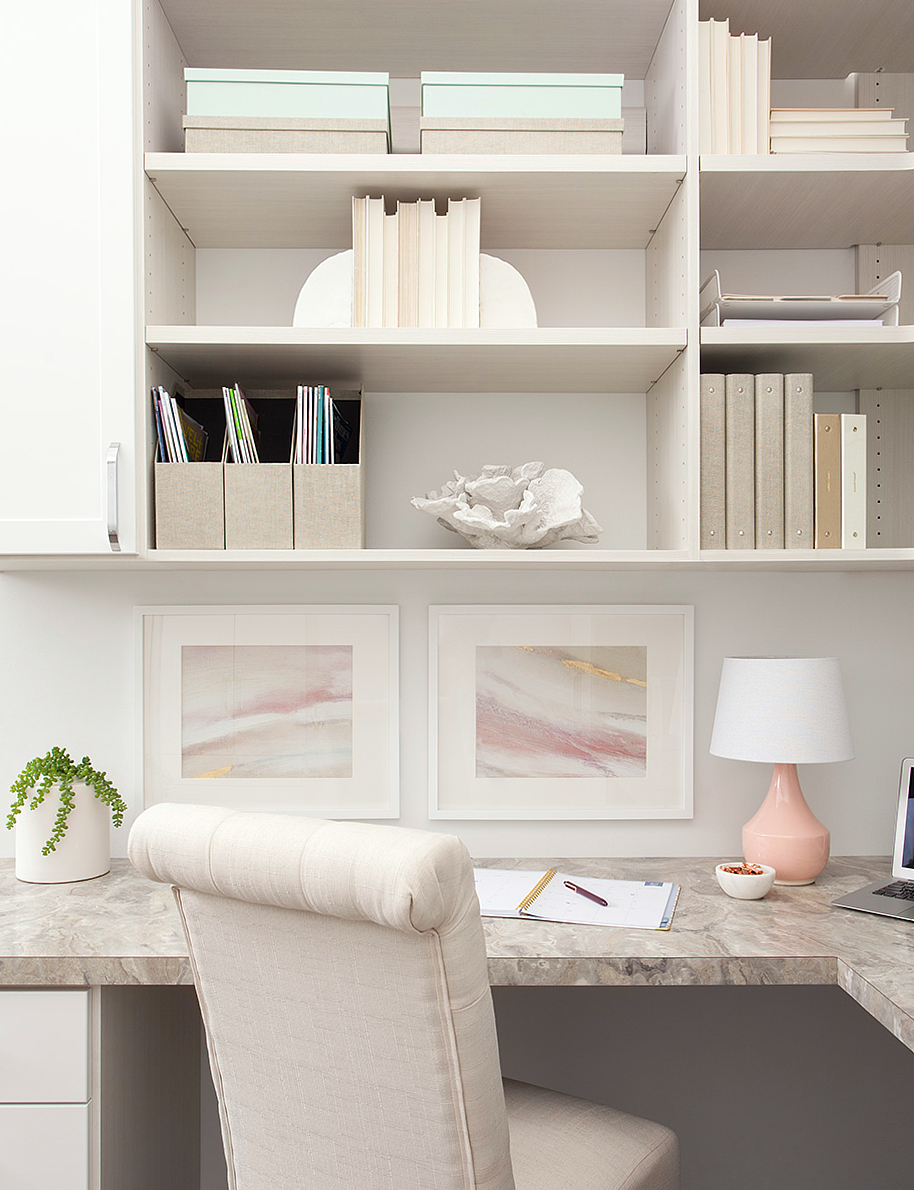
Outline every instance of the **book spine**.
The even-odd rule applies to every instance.
[[[480,324],[480,236],[481,202],[479,198],[464,200],[465,216],[464,313],[463,326],[478,328]]]
[[[758,151],[757,134],[758,124],[757,111],[758,89],[758,34],[741,34],[741,79],[742,153],[755,155]]]
[[[743,47],[741,36],[730,36],[729,41],[729,152],[735,154],[743,153],[742,140],[743,110],[744,99],[742,84],[743,69],[742,64]]]
[[[159,402],[157,389],[153,388],[151,391],[158,449],[158,461],[164,462],[169,461]]]
[[[700,455],[700,544],[702,549],[724,549],[726,544],[725,477],[725,422],[725,378],[723,374],[703,374],[701,378],[700,399],[701,442]]]
[[[815,548],[841,548],[841,482],[840,414],[815,414]]]
[[[842,548],[866,549],[867,501],[867,434],[866,417],[859,414],[841,414],[841,485],[842,507]]]
[[[384,198],[369,198],[366,203],[368,208],[366,246],[367,250],[366,273],[367,305],[367,327],[383,327],[384,273]]]
[[[367,260],[367,198],[360,199],[353,196],[352,203],[353,273],[353,303],[351,323],[353,327],[368,327]]]
[[[399,322],[399,297],[398,293],[399,279],[399,222],[398,211],[391,214],[385,214],[383,220],[383,327],[397,327]]]
[[[813,374],[785,374],[784,381],[785,415],[784,420],[784,490],[785,512],[785,549],[812,549],[814,544],[813,445]]]
[[[466,284],[465,258],[466,254],[466,200],[457,200],[449,199],[447,217],[448,267],[448,303],[447,326],[453,328],[464,327]]]
[[[770,105],[771,63],[771,38],[764,40],[760,38],[758,42],[758,94],[757,115],[758,119],[757,140],[757,152],[761,154],[770,154],[769,129]]]
[[[725,387],[726,417],[726,476],[725,480],[726,536],[728,549],[751,549],[755,547],[755,442],[754,377],[750,374],[731,374],[726,376]]]
[[[430,328],[435,326],[436,245],[436,217],[434,200],[419,200],[418,205],[418,323],[420,327]]]
[[[435,312],[434,327],[439,328],[448,327],[449,262],[448,239],[448,215],[435,215]]]
[[[398,326],[415,327],[419,326],[418,315],[419,264],[418,255],[418,203],[409,203],[397,202],[398,220]]]
[[[711,129],[711,154],[726,154],[729,150],[729,63],[730,59],[729,40],[729,20],[717,20],[711,19],[710,25]]]
[[[782,374],[760,374],[755,377],[755,428],[756,540],[757,548],[772,549],[784,549],[784,378]]]
[[[699,113],[699,154],[707,154],[711,153],[711,110],[711,34],[710,21],[700,21],[698,27]]]

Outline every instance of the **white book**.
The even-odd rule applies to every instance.
[[[465,217],[465,274],[464,313],[463,326],[479,328],[480,323],[480,236],[481,202],[480,198],[464,199]]]
[[[867,501],[866,486],[866,416],[858,414],[841,414],[841,458],[842,548],[861,549],[866,547]]]
[[[741,137],[742,154],[758,154],[758,123],[757,112],[758,90],[758,34],[740,34],[741,50],[741,105],[742,127]]]
[[[353,286],[353,302],[351,323],[352,327],[364,327],[368,326],[367,261],[367,198],[352,197]]]
[[[366,277],[367,301],[367,327],[383,327],[384,259],[384,198],[367,198],[367,254]]]
[[[784,136],[773,132],[771,138],[771,153],[878,153],[907,152],[907,136],[903,134],[895,136],[868,136],[864,135],[844,136],[825,136],[821,135],[812,137]]]
[[[382,308],[383,314],[382,323],[383,327],[397,327],[399,323],[399,224],[398,211],[384,215],[383,252],[383,301]]]
[[[397,202],[399,232],[398,265],[398,320],[397,325],[405,327],[418,327],[419,253],[418,203]]]
[[[796,122],[805,122],[809,120],[836,121],[843,122],[848,120],[864,125],[870,122],[879,122],[893,116],[893,109],[888,107],[866,108],[777,108],[771,110],[770,117],[773,124]]]
[[[730,48],[729,20],[713,20],[709,22],[710,28],[711,130],[711,154],[726,154],[729,150],[729,76]]]
[[[433,325],[437,328],[444,328],[448,326],[449,262],[448,253],[448,216],[444,214],[435,216],[435,317]]]
[[[729,40],[730,61],[729,70],[729,152],[735,154],[742,153],[743,94],[742,89],[742,61],[743,47],[741,37],[731,36]]]
[[[448,269],[448,313],[447,326],[454,328],[464,326],[466,291],[466,200],[449,199],[447,217]]]
[[[772,134],[777,137],[830,137],[835,136],[848,137],[900,136],[905,134],[905,120],[886,119],[882,121],[869,121],[864,124],[855,121],[823,120],[815,119],[812,112],[810,120],[775,123],[772,127]]]
[[[770,153],[769,136],[770,89],[771,83],[771,39],[758,39],[758,63],[757,136],[757,153],[766,154]]]
[[[701,21],[698,26],[699,116],[699,154],[707,154],[711,153],[711,56],[711,32],[710,21]]]
[[[436,243],[436,218],[434,200],[418,200],[418,327],[435,327]]]

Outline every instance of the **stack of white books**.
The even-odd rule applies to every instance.
[[[423,327],[432,328],[479,327],[480,199],[448,200],[446,213],[437,213],[434,199],[397,203],[394,212],[386,213],[384,197],[352,199],[353,247],[353,327]]]
[[[699,151],[703,154],[765,154],[769,153],[768,124],[770,104],[771,61],[771,39],[761,40],[757,34],[730,35],[729,20],[712,20],[699,23]]]
[[[791,109],[773,109],[770,114],[770,140],[772,153],[867,152],[907,152],[906,119],[894,118],[890,108]]]

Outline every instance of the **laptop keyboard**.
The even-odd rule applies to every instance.
[[[879,889],[874,890],[874,895],[878,895],[902,899],[910,901],[914,901],[914,881],[895,881]]]

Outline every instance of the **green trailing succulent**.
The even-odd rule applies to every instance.
[[[44,800],[47,793],[57,786],[60,792],[60,803],[51,835],[42,849],[42,855],[49,855],[63,838],[67,830],[68,818],[75,805],[74,782],[82,782],[94,791],[94,796],[110,807],[114,826],[119,827],[122,823],[127,807],[115,788],[108,780],[105,773],[97,771],[87,756],[76,765],[64,749],[55,747],[44,756],[31,759],[9,789],[14,797],[7,820],[7,829],[12,829],[25,803],[29,800],[29,809],[36,809]]]

